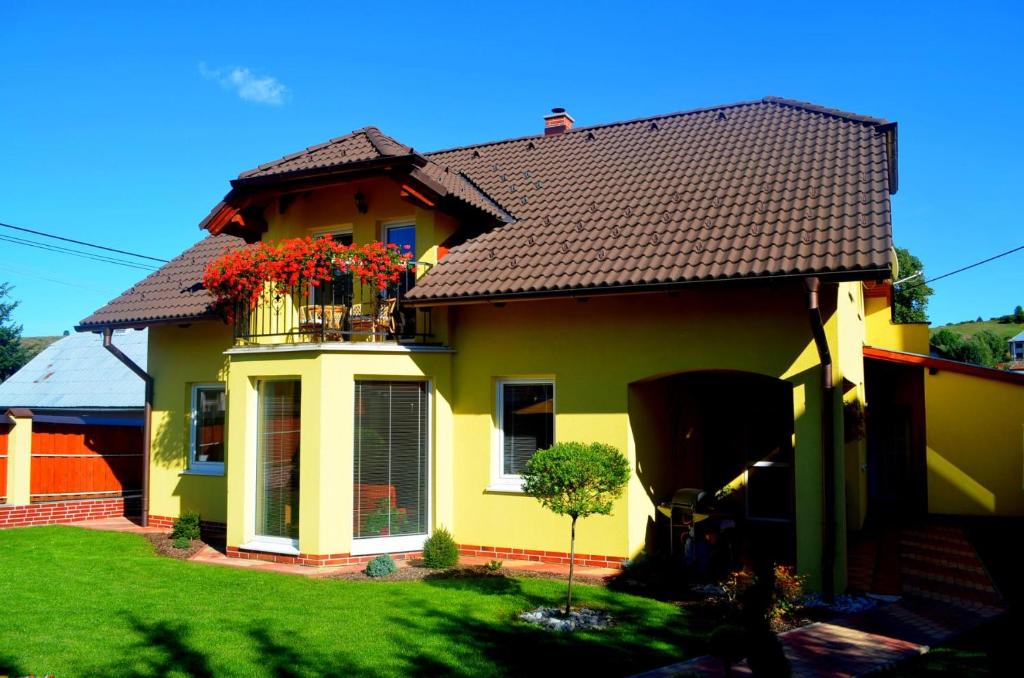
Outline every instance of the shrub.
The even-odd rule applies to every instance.
[[[381,554],[368,563],[364,571],[367,576],[374,577],[383,577],[392,574],[397,570],[397,566],[391,557],[386,554]]]
[[[173,540],[185,539],[192,541],[200,538],[200,513],[193,511],[185,511],[174,521],[171,536]]]
[[[186,550],[190,548],[192,544],[192,541],[186,537],[181,536],[173,538],[172,544],[174,548],[181,550]]]
[[[487,563],[484,566],[487,570],[492,572],[496,572],[500,571],[503,566],[503,561],[499,560],[492,560]]]
[[[449,531],[443,527],[439,527],[424,543],[422,551],[422,559],[425,567],[439,569],[453,567],[458,564],[459,556],[458,547]]]
[[[549,449],[537,451],[529,460],[523,473],[523,491],[536,499],[546,508],[559,515],[571,517],[570,558],[567,594],[566,615],[571,609],[575,546],[576,519],[594,514],[609,515],[615,499],[621,495],[630,476],[629,462],[615,447],[600,443],[558,442]]]

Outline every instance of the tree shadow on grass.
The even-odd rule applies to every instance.
[[[26,675],[27,671],[20,667],[20,666],[15,659],[4,654],[0,653],[0,676],[5,676],[10,675],[15,676]]]
[[[597,595],[590,605],[610,611],[618,623],[608,630],[567,633],[541,629],[515,619],[519,611],[560,602],[546,596],[525,592],[520,579],[491,575],[469,577],[449,576],[429,577],[423,581],[435,586],[478,593],[514,596],[525,602],[525,607],[505,619],[484,620],[474,616],[472,608],[455,614],[425,603],[410,602],[388,616],[386,623],[403,626],[412,643],[405,646],[403,658],[411,668],[409,675],[425,676],[442,675],[474,676],[497,671],[501,675],[548,675],[562,673],[574,675],[628,675],[702,654],[705,649],[703,633],[694,630],[695,623],[682,609],[669,613],[662,624],[649,620],[650,604],[647,600]],[[428,642],[430,638],[448,639],[447,643]]]
[[[130,613],[124,613],[125,619],[137,635],[138,639],[122,660],[111,666],[105,675],[166,676],[176,672],[198,678],[207,678],[215,675],[206,656],[189,645],[188,640],[188,627],[183,624],[164,621],[147,622]]]

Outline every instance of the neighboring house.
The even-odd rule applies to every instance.
[[[102,338],[95,334],[78,334],[59,339],[44,349],[0,386],[0,457],[0,492],[9,504],[23,504],[87,498],[137,496],[141,488],[142,454],[145,391],[142,380],[123,365],[102,346]],[[147,359],[147,330],[119,330],[112,335],[120,348],[145,369]],[[9,437],[24,436],[26,451],[24,482],[8,483]]]
[[[1024,332],[1022,332],[1009,339],[1009,351],[1010,357],[1012,362],[1024,361]]]
[[[896,123],[782,99],[767,99],[578,129],[560,109],[548,116],[537,135],[422,154],[370,126],[242,173],[202,225],[210,235],[80,323],[80,331],[149,326],[149,371],[154,381],[149,511],[155,524],[167,524],[185,508],[226,525],[228,555],[321,565],[362,561],[374,553],[414,553],[433,529],[446,525],[466,552],[566,561],[568,525],[521,492],[520,472],[532,453],[556,440],[602,441],[625,452],[635,472],[611,516],[590,518],[578,529],[577,550],[585,562],[615,565],[645,549],[667,549],[661,506],[680,488],[695,487],[726,495],[719,508],[740,523],[750,540],[771,546],[777,560],[794,562],[818,586],[845,586],[845,533],[864,519],[866,444],[855,415],[865,402],[865,283],[893,279],[890,196],[897,188]],[[219,255],[249,243],[330,233],[343,242],[383,241],[409,246],[419,263],[415,277],[389,292],[387,318],[375,314],[382,300],[350,279],[338,281],[330,299],[322,288],[267,294],[256,310],[235,310],[229,324],[215,311],[201,281],[205,267]]]

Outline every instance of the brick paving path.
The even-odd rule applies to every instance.
[[[779,636],[792,667],[794,676],[821,676],[852,677],[875,672],[923,652],[958,635],[992,620],[1007,610],[1006,604],[993,585],[976,552],[959,527],[926,525],[920,527],[891,530],[881,535],[866,538],[851,547],[850,558],[850,589],[901,596],[897,602],[880,606],[867,612],[795,629]],[[724,676],[722,664],[713,657],[701,657],[640,675],[644,678],[666,678],[683,673],[711,676]],[[734,668],[733,675],[750,675],[749,669],[742,665]]]
[[[358,572],[364,569],[364,565],[314,568],[295,564],[279,563],[228,557],[216,549],[206,546],[189,559],[194,562],[253,570],[267,571],[311,577],[320,577],[333,574]],[[139,534],[168,532],[166,528],[153,527],[143,528],[125,517],[85,521],[72,524],[77,527],[107,531],[127,532]],[[558,577],[567,577],[568,565],[509,559],[502,559],[502,570],[537,573]],[[620,573],[617,569],[592,566],[575,565],[575,574],[580,580],[599,583]],[[460,564],[466,566],[484,565],[494,558],[471,556],[461,556]],[[410,566],[404,561],[397,561],[396,565],[401,568]]]

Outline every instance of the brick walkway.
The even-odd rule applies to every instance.
[[[976,552],[959,527],[929,525],[890,531],[882,535],[863,539],[850,548],[850,589],[901,596],[897,602],[880,606],[867,612],[795,629],[779,635],[795,676],[822,676],[851,677],[872,673],[919,654],[958,635],[992,620],[1006,611],[1006,605],[993,585]],[[666,678],[683,673],[711,676],[724,676],[722,664],[712,656],[699,658],[642,674],[643,678]],[[751,675],[745,665],[733,669],[734,675]]]
[[[321,577],[335,574],[360,572],[365,566],[355,565],[317,568],[298,565],[232,558],[213,548],[206,546],[189,559],[193,562],[261,571],[267,571],[311,577]],[[90,529],[141,534],[152,533],[166,533],[168,529],[155,527],[143,528],[125,517],[76,522],[73,526]],[[517,572],[538,573],[556,577],[565,577],[568,573],[568,566],[563,564],[553,564],[529,561],[502,559],[502,569]],[[581,581],[601,582],[620,573],[616,569],[577,565],[574,572]],[[474,566],[483,565],[493,559],[485,557],[462,556],[459,563],[464,566]],[[410,567],[405,561],[396,561],[398,568]]]

